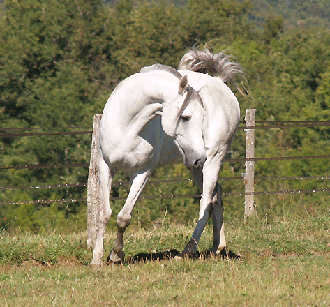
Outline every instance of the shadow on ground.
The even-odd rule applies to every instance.
[[[169,260],[174,258],[180,254],[181,253],[177,250],[174,249],[163,252],[155,253],[140,253],[136,255],[125,260],[125,263],[137,263],[150,261],[154,261]],[[198,252],[196,254],[189,256],[189,259],[206,259],[211,258],[220,259],[241,260],[241,256],[240,256],[229,250],[223,250],[220,254],[216,255],[210,251]]]

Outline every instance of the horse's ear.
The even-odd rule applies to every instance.
[[[188,85],[188,78],[186,74],[185,76],[184,76],[180,79],[179,86],[179,94],[182,94],[186,89]]]

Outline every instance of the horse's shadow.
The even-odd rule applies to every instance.
[[[139,263],[151,261],[158,261],[174,259],[177,255],[178,257],[180,253],[177,249],[172,249],[164,252],[144,253],[140,253],[126,259],[124,263]],[[208,259],[212,258],[217,259],[240,260],[242,259],[240,256],[229,250],[222,250],[219,254],[215,255],[212,251],[208,250],[209,251],[197,252],[193,255],[187,256],[188,258],[193,260],[200,259]]]

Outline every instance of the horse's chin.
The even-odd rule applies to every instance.
[[[199,158],[193,157],[189,157],[182,148],[178,146],[178,148],[181,154],[183,160],[183,164],[190,170],[194,170],[203,168],[206,158],[202,157],[202,156]]]
[[[190,171],[195,170],[202,169],[203,167],[203,165],[197,165],[199,166],[193,165],[189,164],[191,165],[186,165],[186,166]]]

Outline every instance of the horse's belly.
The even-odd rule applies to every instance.
[[[155,158],[156,152],[155,154],[155,149],[150,143],[143,139],[142,139],[138,145],[137,147],[130,151],[126,151],[126,152],[123,157],[123,164],[124,168],[135,169],[137,168],[142,169],[146,168],[150,165],[151,165],[153,161]]]
[[[100,143],[103,155],[104,158],[109,166],[115,169],[132,172],[144,169],[154,169],[157,165],[162,166],[182,161],[181,155],[172,138],[166,135],[163,130],[160,121],[160,117],[157,117],[152,120],[140,131],[138,135],[131,133],[130,129],[120,129],[113,127],[110,129],[102,130],[100,136]]]
[[[125,171],[128,170],[132,171],[140,169],[144,169],[151,165],[155,157],[155,148],[147,141],[140,137],[136,137],[134,141],[130,140],[130,142],[123,140],[122,141],[104,144],[100,143],[103,155],[103,156],[108,165],[112,168]]]
[[[169,165],[174,163],[178,163],[182,162],[182,157],[179,151],[172,138],[166,135],[165,134],[164,138],[158,163],[159,166],[164,166]]]

